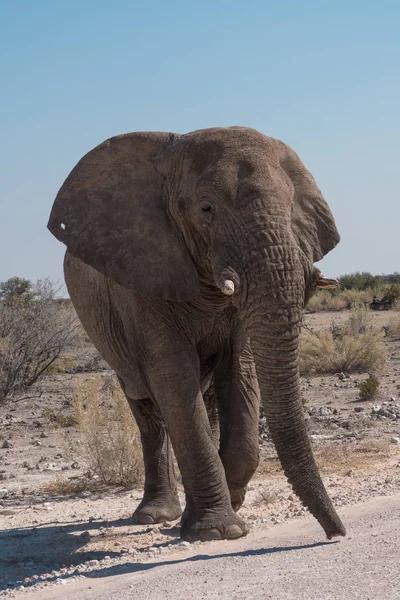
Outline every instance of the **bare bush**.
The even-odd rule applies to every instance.
[[[96,375],[86,379],[78,386],[74,399],[75,417],[81,430],[85,436],[86,454],[90,468],[100,477],[101,482],[107,485],[116,485],[129,488],[142,482],[144,470],[139,432],[130,410],[128,403],[122,391],[115,378],[110,376],[106,377]]]
[[[79,323],[75,313],[65,302],[56,298],[58,290],[50,280],[42,280],[21,293],[3,295],[0,304],[0,402],[10,398],[16,398],[25,392],[42,377],[55,362],[59,359],[74,345],[79,327]]]
[[[274,490],[264,489],[260,489],[262,490],[258,490],[252,504],[253,507],[257,507],[264,506],[269,507],[277,503],[279,499],[277,492]]]
[[[342,326],[333,322],[330,331],[315,332],[308,330],[302,332],[300,340],[300,369],[302,374],[348,372],[360,372],[380,370],[384,367],[387,355],[382,332],[372,328],[370,321],[371,317],[369,311],[364,308],[351,310],[350,316]]]
[[[400,316],[396,316],[395,318],[391,319],[387,332],[387,336],[389,340],[393,341],[397,341],[400,340]]]

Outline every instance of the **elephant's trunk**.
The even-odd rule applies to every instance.
[[[274,245],[272,249],[265,249],[258,255],[263,257],[257,265],[250,266],[248,279],[253,285],[256,280],[256,291],[247,296],[254,296],[251,305],[248,301],[243,305],[244,319],[250,338],[263,405],[269,430],[284,471],[295,493],[320,523],[329,538],[338,535],[345,535],[345,529],[332,505],[319,474],[312,452],[301,403],[298,352],[301,313],[304,302],[305,279],[304,266],[300,262],[297,248],[289,241],[287,245]]]

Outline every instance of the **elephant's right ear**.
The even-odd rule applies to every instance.
[[[54,203],[48,225],[49,230],[68,247],[70,253],[125,287],[134,289],[139,294],[155,296],[170,300],[180,301],[190,299],[197,293],[199,284],[197,271],[178,232],[169,221],[163,201],[161,176],[157,173],[153,163],[154,158],[160,155],[174,137],[167,133],[133,133],[111,138],[85,155],[72,171],[59,191]]]

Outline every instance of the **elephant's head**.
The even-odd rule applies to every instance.
[[[319,521],[328,535],[344,534],[344,529],[328,498],[313,458],[302,412],[299,384],[298,341],[302,308],[315,288],[325,284],[313,263],[319,260],[338,243],[339,237],[332,215],[313,178],[293,151],[283,143],[247,128],[234,127],[203,130],[180,136],[162,133],[135,133],[114,137],[89,152],[76,166],[63,185],[55,201],[49,223],[49,230],[68,246],[70,252],[123,286],[134,289],[137,293],[177,301],[190,300],[198,296],[204,286],[238,307],[245,328],[250,336],[263,403],[272,437],[285,472],[296,493]]]

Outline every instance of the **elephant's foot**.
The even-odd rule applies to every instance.
[[[236,512],[240,509],[244,501],[247,489],[247,486],[240,488],[233,488],[229,486],[230,495],[231,499],[231,503],[232,509]]]
[[[244,536],[248,533],[248,529],[244,521],[235,514],[231,508],[224,510],[208,511],[198,518],[192,511],[185,511],[181,524],[181,538],[189,542],[218,540],[225,539],[235,539]]]
[[[168,495],[164,494],[156,495],[145,494],[141,502],[134,512],[133,517],[135,523],[140,524],[150,524],[161,523],[164,521],[171,521],[175,520],[181,516],[182,510],[177,495]]]

